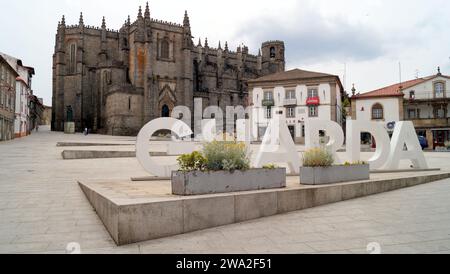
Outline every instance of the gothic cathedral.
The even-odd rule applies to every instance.
[[[239,46],[236,52],[229,50],[226,42],[223,49],[219,42],[218,48],[210,48],[207,40],[194,45],[187,11],[182,25],[151,19],[148,3],[143,15],[140,7],[137,19],[133,22],[128,18],[119,31],[108,29],[104,17],[100,28],[84,25],[82,13],[78,25],[66,25],[64,16],[58,24],[53,62],[53,90],[52,131],[63,131],[65,122],[75,122],[76,132],[88,128],[97,133],[112,135],[136,135],[144,124],[153,119],[161,117],[169,117],[174,107],[181,105],[189,107],[193,114],[194,98],[202,98],[203,108],[212,105],[223,107],[241,105],[246,106],[248,97],[247,80],[278,72],[285,71],[284,43],[280,41],[264,42],[258,55],[250,55],[246,46]]]

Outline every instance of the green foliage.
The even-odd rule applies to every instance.
[[[272,164],[267,164],[269,165],[265,165],[264,164],[263,169],[275,169],[278,167],[276,165]]]
[[[192,152],[194,153],[181,155],[177,160],[179,165],[180,165],[180,171],[188,172],[191,171],[202,171],[206,169],[206,160],[204,156],[199,152],[197,151]]]
[[[349,98],[347,97],[343,100],[342,105],[344,107],[350,107],[351,104]]]
[[[327,167],[331,166],[334,162],[333,155],[327,150],[323,148],[314,148],[307,151],[303,154],[303,166],[308,167]]]
[[[221,170],[226,170],[230,171],[235,170],[246,170],[250,168],[250,161],[247,148],[244,143],[230,142],[223,142],[213,141],[215,142],[208,143],[203,146],[203,154],[206,159],[206,166],[208,170],[218,171]]]
[[[359,165],[367,165],[367,163],[363,161],[358,161],[351,163],[347,161],[347,162],[344,163],[344,166],[348,166]]]

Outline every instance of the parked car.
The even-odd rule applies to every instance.
[[[419,136],[418,139],[419,137],[419,142],[423,150],[424,149],[428,148],[428,143],[427,139],[423,136]]]

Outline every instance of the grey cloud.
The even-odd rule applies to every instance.
[[[287,57],[290,61],[298,63],[313,63],[324,61],[336,60],[341,61],[347,60],[358,61],[372,60],[384,54],[381,39],[377,33],[369,27],[362,25],[352,25],[344,20],[337,18],[326,20],[317,14],[310,14],[298,21],[294,27],[284,25],[278,21],[272,20],[263,20],[258,23],[246,24],[248,27],[243,28],[236,36],[245,38],[251,45],[256,45],[262,41],[276,39],[285,41],[286,45]]]

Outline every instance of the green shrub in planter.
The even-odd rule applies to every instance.
[[[333,165],[334,161],[333,155],[327,150],[324,148],[312,148],[314,149],[307,150],[303,155],[303,166],[306,167],[328,167]]]
[[[367,163],[363,161],[358,161],[351,163],[347,161],[347,162],[344,163],[344,166],[348,166],[361,165],[367,165]]]
[[[275,169],[278,167],[274,164],[267,164],[269,165],[265,165],[264,164],[263,169]]]
[[[244,143],[230,142],[223,142],[213,141],[215,142],[208,143],[203,146],[203,154],[206,159],[206,166],[208,170],[216,171],[223,170],[231,171],[234,170],[246,170],[250,168],[250,164],[249,153]]]
[[[219,142],[215,141],[210,143],[205,144],[201,153],[197,151],[190,154],[181,155],[177,160],[181,171],[187,172],[192,171],[219,171],[224,170],[228,171],[237,170],[246,170],[250,168],[250,161],[247,148],[244,143],[228,142]]]
[[[206,170],[206,160],[204,156],[199,152],[197,151],[192,152],[194,153],[181,155],[177,160],[179,165],[180,165],[180,171],[188,172],[193,171],[202,171]]]

